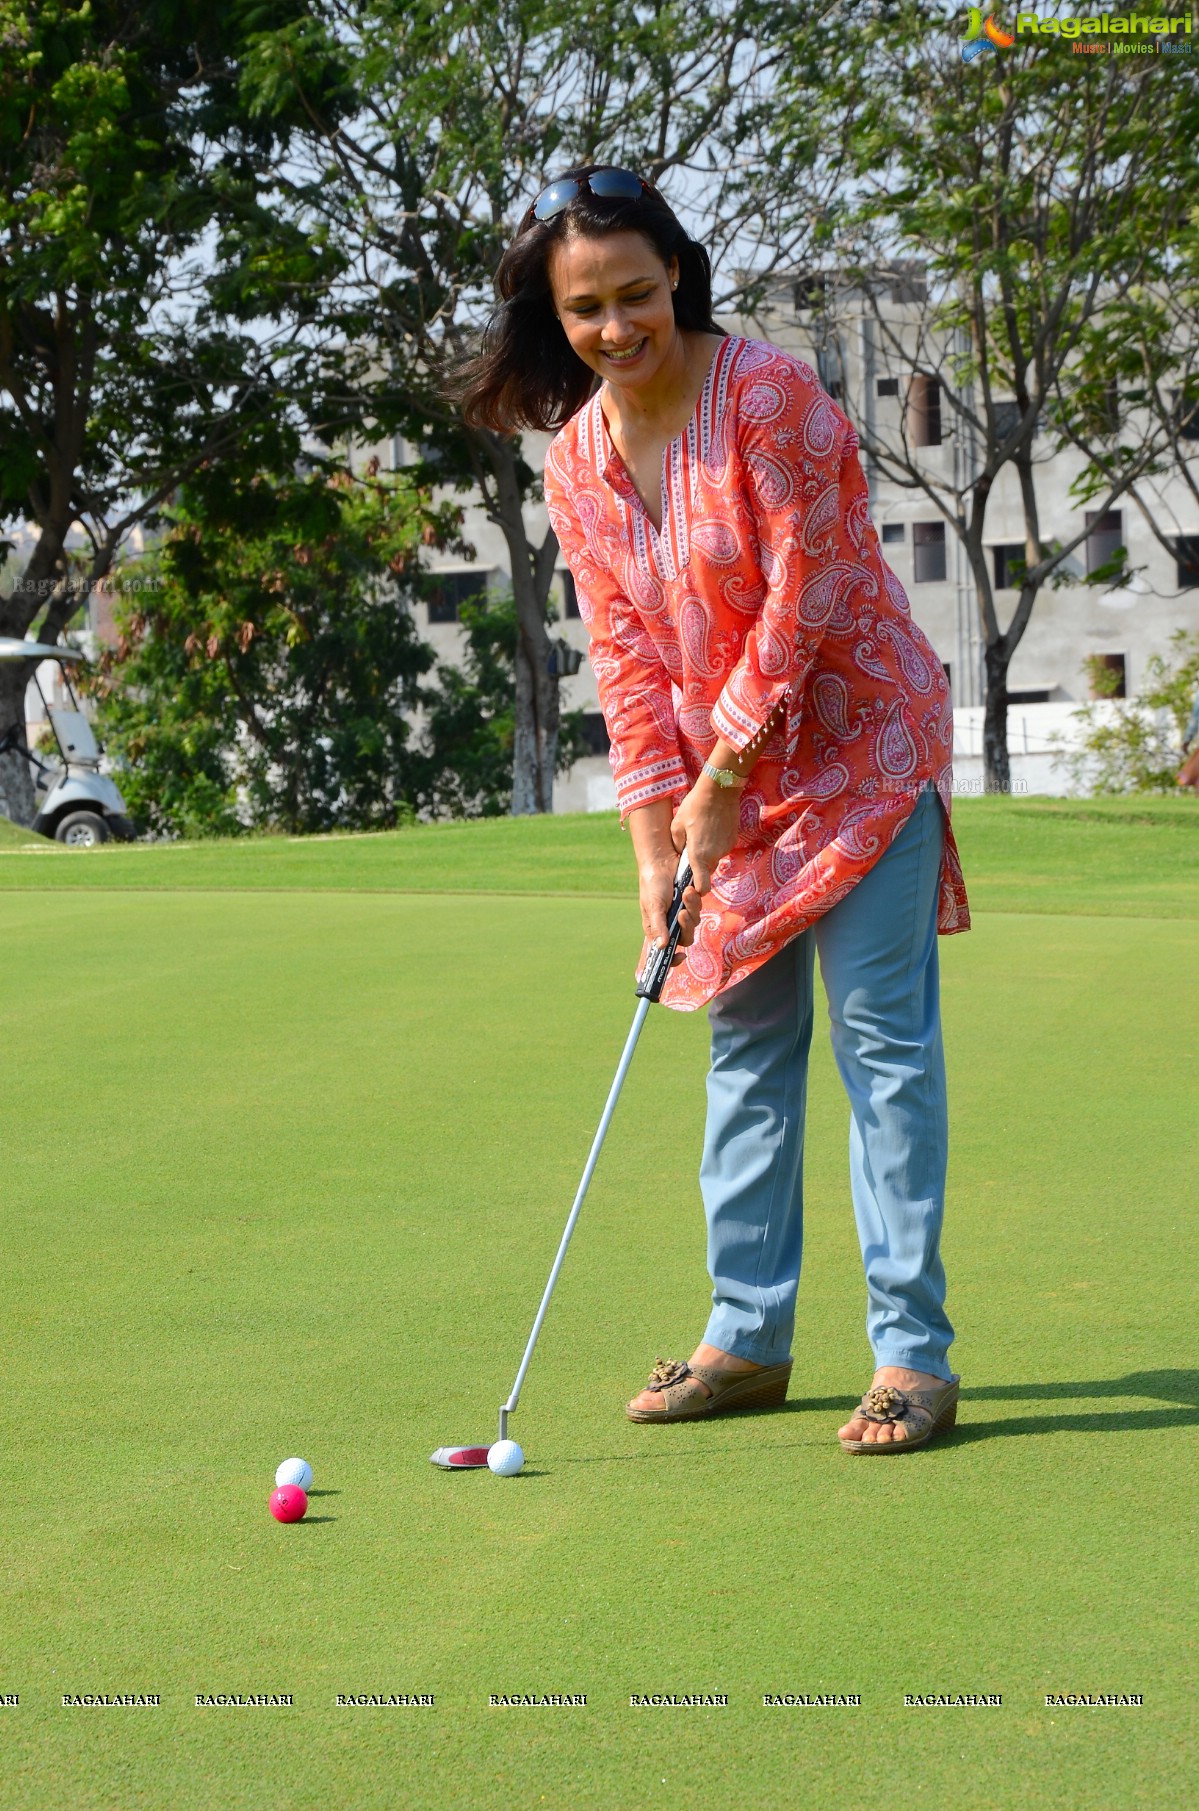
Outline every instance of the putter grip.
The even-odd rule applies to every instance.
[[[637,979],[635,995],[653,1002],[658,1001],[677,948],[680,932],[679,917],[684,892],[692,879],[692,871],[684,856],[677,871],[671,904],[667,916],[667,937],[664,946],[651,951],[644,966]]]

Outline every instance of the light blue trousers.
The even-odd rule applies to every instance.
[[[867,1284],[867,1331],[876,1366],[903,1365],[947,1379],[953,1375],[945,1358],[954,1333],[944,1311],[945,1277],[939,1254],[948,1142],[945,1072],[940,1021],[936,917],[945,818],[935,789],[926,788],[896,841],[847,896],[752,974],[719,994],[708,1008],[713,1037],[707,1120],[700,1178],[706,1213],[713,1308],[704,1338],[719,1349],[762,1364],[781,1362],[791,1352],[803,1234],[803,1158],[808,1059],[813,1026],[813,969],[816,950],[828,999],[834,1054],[850,1102],[850,1183]]]

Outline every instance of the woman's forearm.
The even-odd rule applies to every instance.
[[[675,808],[672,799],[657,800],[630,813],[627,822],[639,871],[674,861],[671,827]]]
[[[639,871],[642,875],[674,865],[676,856],[671,830],[676,810],[671,800],[661,799],[630,812],[627,822]],[[786,703],[781,700],[745,750],[737,751],[719,737],[707,758],[711,766],[730,769],[744,778],[751,773],[771,732],[781,719]],[[708,776],[701,774],[690,796],[710,799],[714,807],[728,810],[728,797]]]

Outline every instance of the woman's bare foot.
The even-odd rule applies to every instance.
[[[868,1421],[863,1415],[857,1414],[837,1431],[841,1440],[860,1440],[868,1443],[875,1442],[902,1441],[907,1438],[905,1431],[895,1423],[879,1423]],[[888,1385],[905,1390],[937,1389],[944,1386],[946,1379],[901,1367],[884,1366],[876,1370],[872,1386]]]
[[[749,1361],[739,1358],[711,1345],[701,1342],[694,1351],[689,1362],[736,1373],[746,1373],[766,1368]],[[640,1410],[659,1411],[665,1408],[665,1399],[660,1391],[643,1390],[630,1402],[629,1407]],[[706,1397],[713,1393],[701,1379],[695,1378],[696,1383]]]

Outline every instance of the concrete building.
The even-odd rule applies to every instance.
[[[1077,506],[1068,495],[1082,459],[1071,452],[1051,454],[1046,446],[1036,475],[1042,539],[1065,542],[1085,524],[1090,532],[1065,567],[1078,580],[1104,563],[1123,544],[1134,574],[1128,585],[1096,588],[1078,584],[1042,591],[1010,670],[1009,740],[1014,790],[1063,793],[1067,782],[1053,764],[1052,735],[1074,736],[1073,712],[1092,695],[1086,660],[1097,656],[1118,675],[1118,695],[1134,695],[1151,654],[1166,654],[1174,630],[1199,627],[1199,510],[1180,479],[1158,483],[1161,520],[1177,527],[1173,552],[1167,554],[1131,503],[1101,515]],[[920,438],[918,458],[931,477],[961,488],[979,456],[941,398],[937,382],[916,370],[917,308],[901,281],[889,296],[883,333],[868,307],[845,297],[836,335],[819,327],[803,284],[791,279],[776,283],[756,316],[722,321],[728,330],[766,339],[808,360],[853,421],[878,433],[898,435],[905,405],[909,437]],[[951,680],[955,709],[955,782],[963,792],[982,788],[982,642],[973,582],[961,543],[925,493],[887,478],[871,460],[863,459],[885,557],[909,594],[914,616],[937,651]],[[455,621],[457,599],[507,577],[507,547],[499,530],[467,499],[466,532],[479,556],[471,567],[447,562],[444,599],[421,625],[442,658],[456,659],[463,640]],[[576,675],[562,681],[563,709],[582,709],[595,752],[555,784],[556,811],[612,809],[615,801],[594,678],[586,660]],[[1023,516],[1015,473],[1005,467],[990,501],[985,536],[1000,622],[1008,622],[1019,595],[1011,581],[1013,561],[1024,559]],[[560,563],[555,588],[563,636],[582,650],[588,645],[567,570]],[[542,461],[550,436],[531,434],[525,439],[525,456],[534,467]],[[526,517],[534,541],[546,533],[545,507],[530,502]],[[405,463],[403,443],[390,448],[393,464]]]
[[[1097,655],[1116,672],[1122,693],[1131,696],[1142,683],[1149,655],[1165,653],[1174,630],[1199,628],[1199,510],[1180,479],[1159,484],[1162,520],[1177,526],[1173,555],[1162,549],[1132,504],[1097,517],[1067,568],[1077,578],[1094,569],[1123,543],[1135,574],[1128,585],[1104,589],[1076,586],[1043,590],[1010,671],[1009,739],[1014,787],[1031,792],[1065,792],[1066,780],[1053,766],[1050,736],[1074,734],[1073,711],[1090,696],[1086,659]],[[831,334],[813,313],[811,287],[798,279],[778,279],[756,316],[722,321],[729,330],[770,341],[805,358],[861,429],[898,434],[905,405],[908,427],[921,441],[918,458],[931,477],[961,486],[977,456],[935,385],[919,368],[918,307],[905,297],[919,277],[908,273],[887,297],[884,329],[852,294],[838,299],[839,329]],[[955,706],[955,781],[964,792],[982,785],[982,645],[972,581],[960,543],[925,494],[887,479],[869,459],[863,459],[875,520],[886,557],[908,594],[915,618],[930,639],[950,676]],[[464,534],[477,550],[474,562],[434,560],[438,597],[420,607],[420,627],[441,660],[460,661],[464,640],[457,613],[464,599],[508,580],[508,550],[502,534],[469,495],[456,494],[465,512]],[[577,673],[560,681],[563,710],[580,710],[592,753],[555,783],[556,811],[594,811],[616,807],[604,726],[591,666],[585,657]],[[1001,621],[1008,620],[1018,597],[1010,582],[1012,561],[1023,557],[1023,518],[1014,474],[1004,469],[989,505],[986,541]],[[1042,536],[1046,541],[1070,539],[1088,517],[1068,496],[1081,462],[1074,454],[1046,451],[1037,476]],[[560,619],[555,631],[585,655],[588,640],[565,565],[559,560],[553,594]],[[114,640],[110,598],[104,590],[93,598],[85,646]],[[384,466],[402,468],[416,456],[398,436],[389,444],[352,450],[355,467],[376,455]],[[525,515],[535,543],[548,531],[544,505],[530,502]],[[41,701],[31,685],[27,710],[31,743],[43,729]],[[525,436],[525,457],[536,469],[543,461],[549,435]],[[19,570],[34,535],[28,526],[17,534],[11,570]],[[145,549],[139,528],[128,552]]]
[[[562,712],[582,710],[584,731],[593,752],[555,782],[554,800],[556,812],[578,812],[615,809],[615,792],[607,754],[608,742],[594,677],[586,656],[588,634],[579,616],[570,572],[559,559],[551,596],[559,619],[551,634],[562,638],[584,655],[577,673],[559,680]],[[418,608],[424,617],[418,626],[441,660],[460,663],[466,641],[457,620],[459,604],[466,599],[505,584],[510,578],[508,547],[503,534],[469,494],[456,493],[454,499],[464,506],[463,536],[476,548],[475,562],[434,559],[432,573],[441,580],[439,599]],[[416,456],[398,435],[387,448],[377,447],[354,452],[354,463],[377,456],[399,470]],[[524,435],[524,456],[535,470],[542,466],[552,435],[532,433]],[[544,504],[530,502],[524,514],[534,543],[541,541],[549,529]]]
[[[1085,527],[1087,537],[1063,564],[1068,576],[1081,581],[1125,546],[1132,575],[1125,585],[1043,587],[1009,671],[1009,744],[1015,790],[1064,793],[1067,780],[1053,767],[1051,736],[1075,736],[1074,711],[1094,695],[1088,663],[1097,659],[1116,674],[1116,697],[1132,696],[1141,687],[1150,655],[1166,655],[1174,631],[1199,628],[1199,507],[1181,477],[1155,481],[1143,487],[1173,548],[1167,553],[1130,500],[1105,513],[1076,504],[1069,493],[1085,462],[1075,451],[1053,452],[1038,434],[1036,483],[1041,540],[1063,545]],[[905,449],[934,485],[963,493],[981,462],[981,449],[942,394],[949,348],[922,331],[922,277],[917,269],[905,269],[870,300],[847,289],[826,309],[810,283],[793,279],[774,285],[759,313],[739,328],[805,357],[866,439]],[[916,486],[899,484],[866,455],[862,458],[884,556],[905,587],[915,618],[935,647],[951,680],[955,713],[955,781],[963,791],[982,785],[983,644],[974,583],[962,544],[930,498]],[[999,624],[1009,623],[1019,597],[1011,569],[1024,559],[1024,517],[1016,472],[1004,466],[989,500],[984,538]],[[967,390],[963,404],[978,414],[980,401]],[[1193,430],[1199,456],[1199,421]]]

